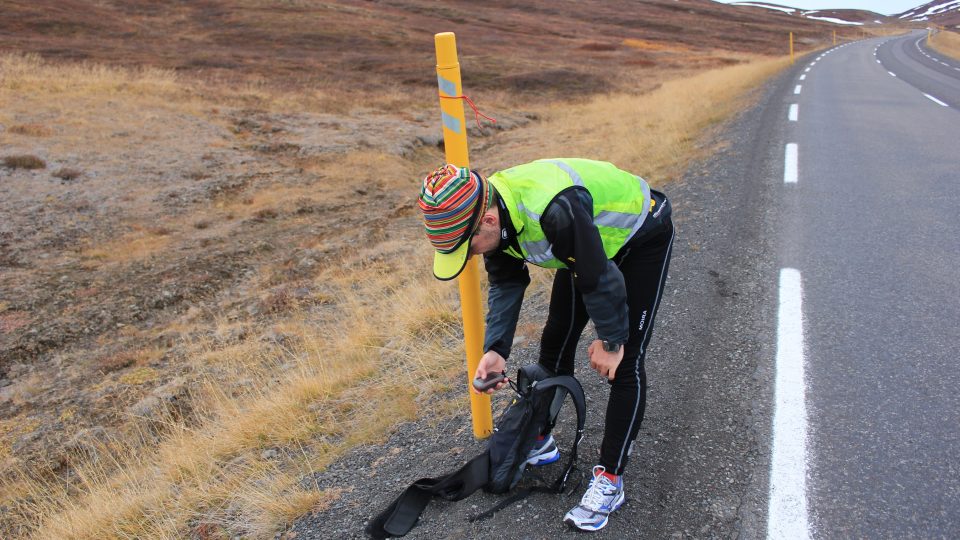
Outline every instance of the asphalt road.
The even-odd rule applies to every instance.
[[[960,230],[956,141],[960,138],[960,112],[952,106],[960,96],[951,73],[913,56],[916,37],[858,42],[829,52],[807,71],[815,56],[804,58],[758,93],[757,103],[717,135],[718,148],[709,159],[692,167],[679,184],[659,185],[672,198],[677,234],[670,274],[646,361],[650,385],[647,413],[625,479],[627,501],[596,538],[813,538],[960,537],[960,415],[958,358],[960,354]],[[484,447],[471,436],[469,415],[430,417],[431,402],[424,402],[424,419],[402,425],[380,444],[363,446],[303,482],[338,494],[325,509],[300,518],[289,530],[298,539],[361,538],[363,525],[414,480],[455,470]],[[458,503],[433,502],[408,538],[582,538],[562,523],[562,517],[578,500],[583,488],[567,495],[535,494],[479,523],[467,519],[504,499],[480,492]],[[805,450],[792,477],[771,470],[779,448],[774,442],[784,393],[778,385],[783,349],[779,282],[782,268],[794,268],[802,284],[802,342],[788,352],[805,354],[799,388],[804,422],[788,422],[790,443]],[[581,342],[578,373],[588,396],[587,436],[581,445],[581,470],[587,471],[597,455],[608,388],[588,367],[585,352],[591,328]],[[799,498],[789,510],[802,509],[802,528],[776,521],[783,515],[771,509],[771,485],[783,478],[799,480]],[[536,342],[516,345],[508,368],[536,361]],[[797,144],[796,183],[785,184],[785,144]],[[522,316],[542,320],[547,298],[529,294]],[[562,453],[569,444],[571,417],[566,410],[557,431]],[[494,408],[498,411],[508,396],[501,391]]]
[[[867,40],[832,50],[796,78],[802,90],[781,103],[787,143],[797,144],[796,183],[781,182],[779,265],[799,270],[802,277],[806,381],[808,534],[817,538],[960,538],[960,288],[960,152],[960,71],[958,62],[939,58],[918,44],[925,32],[897,38]],[[799,106],[796,122],[787,118],[792,103]],[[790,535],[803,536],[795,527]]]

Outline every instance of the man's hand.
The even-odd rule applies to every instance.
[[[624,350],[624,346],[621,346],[619,351],[615,353],[611,353],[604,350],[600,339],[592,341],[588,348],[588,355],[590,359],[590,366],[594,369],[602,376],[606,377],[608,380],[613,381],[615,377],[617,369],[623,358]]]
[[[485,379],[489,373],[502,373],[505,369],[505,359],[497,353],[491,350],[483,355],[475,372],[474,378]],[[485,391],[485,393],[490,394],[502,388],[508,384],[509,379],[506,378],[494,387]],[[472,392],[477,393],[481,393],[474,388],[472,384],[470,386]]]

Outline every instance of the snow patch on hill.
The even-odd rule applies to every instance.
[[[804,15],[806,18],[811,19],[820,20],[836,24],[849,25],[863,25],[863,23],[861,22],[848,21],[840,19],[829,17],[823,17]]]
[[[897,18],[918,21],[923,21],[927,20],[932,16],[943,14],[955,9],[960,9],[960,0],[950,0],[944,3],[937,1],[928,3],[903,13]]]

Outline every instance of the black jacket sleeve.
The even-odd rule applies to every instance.
[[[489,277],[488,308],[485,321],[484,353],[493,350],[505,358],[509,358],[525,290],[530,282],[529,272],[524,261],[501,252],[497,252],[484,257],[485,267]]]
[[[614,262],[608,259],[604,251],[599,231],[593,222],[593,201],[586,189],[575,187],[562,192],[548,206],[541,217],[541,226],[552,247],[554,257],[564,262],[573,273],[575,285],[581,294],[589,316],[594,322],[599,338],[621,344],[626,343],[629,336],[629,324],[624,277]]]

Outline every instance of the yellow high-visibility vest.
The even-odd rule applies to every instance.
[[[497,172],[488,178],[504,201],[517,234],[520,253],[511,247],[506,252],[512,256],[545,268],[563,268],[567,265],[553,256],[552,247],[540,226],[540,218],[548,205],[558,194],[575,186],[585,187],[593,199],[593,220],[600,233],[604,250],[608,258],[612,258],[642,225],[650,209],[650,189],[646,181],[607,162],[570,158],[539,160]]]

